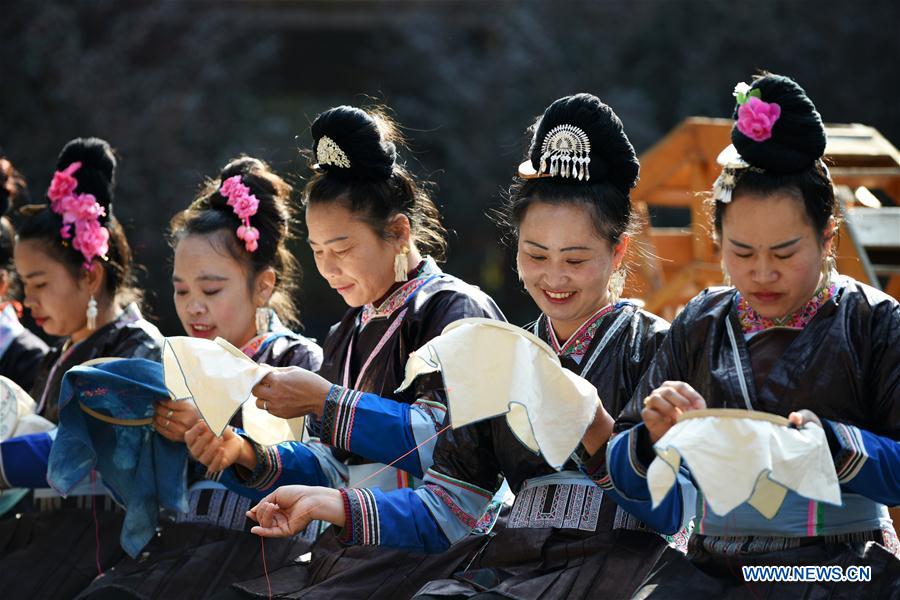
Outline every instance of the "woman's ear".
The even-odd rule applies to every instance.
[[[828,218],[823,235],[823,249],[826,255],[832,255],[832,252],[837,231],[837,222],[833,216]]]
[[[95,297],[101,297],[107,274],[101,263],[101,259],[95,257],[92,261],[89,269],[82,269],[82,280],[87,287],[90,294]]]
[[[620,241],[613,246],[613,260],[614,270],[617,270],[621,267],[625,257],[630,240],[629,235],[622,235]]]
[[[407,216],[401,213],[394,216],[389,222],[387,226],[386,231],[393,244],[397,247],[398,251],[405,247],[408,248],[411,246],[411,225]]]
[[[255,279],[254,292],[256,305],[259,307],[266,306],[274,292],[277,279],[276,273],[274,269],[269,267],[258,274]]]

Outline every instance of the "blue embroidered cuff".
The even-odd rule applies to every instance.
[[[251,445],[256,455],[257,463],[253,471],[245,478],[241,472],[234,466],[234,470],[245,486],[252,489],[261,490],[268,489],[282,474],[282,463],[277,445],[265,446],[259,444],[248,437],[241,435]]]
[[[350,545],[380,545],[380,523],[376,501],[373,492],[364,488],[341,489],[342,497],[344,501],[345,519],[345,524],[338,536],[340,542]]]
[[[825,420],[826,427],[830,427],[837,445],[837,451],[833,452],[835,467],[839,482],[843,484],[848,482],[857,476],[868,458],[868,454],[865,448],[861,431],[858,427],[841,423]]]
[[[331,446],[351,451],[351,437],[356,407],[363,393],[336,385],[332,385],[326,398],[321,421],[321,432],[320,441]]]

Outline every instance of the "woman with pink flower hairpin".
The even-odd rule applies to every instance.
[[[681,414],[705,408],[737,408],[784,416],[797,429],[812,428],[810,435],[824,434],[840,487],[840,505],[820,502],[789,490],[773,515],[756,509],[752,498],[719,516],[701,490],[697,490],[695,526],[686,557],[672,556],[662,561],[637,592],[636,598],[900,598],[900,548],[886,507],[900,504],[900,304],[889,295],[836,272],[833,259],[839,209],[832,181],[822,158],[827,140],[821,117],[803,89],[788,77],[766,74],[735,88],[736,107],[732,143],[718,159],[725,166],[713,189],[713,227],[722,250],[724,270],[733,285],[703,290],[679,314],[620,420],[607,452],[608,484],[637,502],[650,503],[647,470],[655,456],[653,445],[671,429]],[[812,567],[870,566],[871,582],[803,581],[747,581],[741,567],[764,566]],[[672,495],[693,484],[685,480],[668,492]]]
[[[299,367],[313,372],[320,368],[323,351],[314,341],[291,330],[299,326],[299,313],[294,298],[301,271],[287,244],[294,238],[291,187],[262,160],[244,155],[227,163],[216,177],[207,179],[190,205],[175,215],[170,222],[169,241],[174,253],[172,276],[174,306],[187,336],[209,339],[223,338],[258,363],[278,367]],[[250,526],[245,514],[252,501],[224,487],[198,462],[188,463],[188,511],[177,514],[164,514],[157,534],[136,558],[126,557],[110,572],[94,581],[78,596],[85,599],[130,598],[192,599],[209,597],[239,580],[263,576],[265,564],[271,571],[286,565],[307,550],[315,536],[297,537],[266,546],[263,556],[258,539],[247,531]],[[153,425],[158,435],[183,445],[186,432],[201,419],[193,402],[167,401],[157,402]],[[230,424],[241,431],[243,412],[239,412]]]
[[[57,169],[48,191],[46,203],[22,206],[15,217],[17,236],[14,252],[16,269],[24,289],[24,305],[45,333],[62,339],[46,355],[31,390],[37,414],[56,425],[59,417],[58,399],[64,374],[71,368],[98,357],[160,359],[162,336],[155,326],[144,320],[138,307],[140,293],[133,285],[131,251],[123,230],[112,213],[117,167],[116,157],[108,142],[97,138],[79,138],[66,143],[57,160]],[[64,499],[47,489],[47,463],[54,437],[53,432],[16,437],[0,443],[0,488],[6,497],[23,497],[15,507],[5,506],[7,518],[0,519],[0,586],[5,597],[71,598],[87,585],[100,569],[107,569],[123,555],[117,539],[123,515],[99,483],[84,482]]]

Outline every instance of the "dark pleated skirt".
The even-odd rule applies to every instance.
[[[867,600],[900,600],[900,561],[883,546],[874,542],[838,542],[804,546],[799,548],[739,556],[725,556],[711,553],[702,549],[696,537],[690,541],[688,558],[676,552],[668,553],[633,597],[642,600],[651,599],[782,600],[855,600],[863,598]],[[744,582],[741,567],[746,565],[839,566],[845,569],[849,566],[871,566],[872,575],[871,582]]]
[[[0,520],[0,596],[5,600],[33,599],[50,600],[68,600],[74,597],[98,576],[98,562],[102,570],[108,570],[125,556],[119,544],[119,539],[124,513],[120,511],[97,510],[95,523],[92,509],[63,508],[54,511],[22,513]]]
[[[433,597],[463,598],[483,593],[520,600],[541,599],[629,598],[651,571],[666,547],[665,541],[655,533],[627,530],[596,532],[550,528],[546,529],[502,529],[477,556],[468,570],[455,573],[452,579],[433,581],[422,589],[420,593]]]
[[[308,551],[311,544],[308,540],[298,538],[265,540],[263,548],[261,538],[246,531],[227,529],[216,525],[193,523],[170,523],[163,526],[159,533],[135,560],[127,556],[80,594],[77,598],[95,600],[108,598],[178,600],[213,598],[236,582],[263,576],[266,568],[272,572],[292,563],[296,558]]]
[[[332,528],[326,531],[313,546],[311,562],[304,565],[296,564],[270,574],[273,596],[277,598],[328,599],[358,598],[396,600],[411,598],[423,585],[432,580],[451,576],[455,572],[465,568],[467,563],[487,541],[487,536],[473,535],[462,540],[443,553],[429,555],[369,546],[344,546],[339,543]],[[269,594],[265,578],[240,583],[233,587],[244,597],[266,598]]]

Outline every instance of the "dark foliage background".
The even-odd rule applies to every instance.
[[[514,322],[524,322],[534,315],[533,305],[518,289],[511,261],[485,211],[496,205],[524,151],[524,128],[556,97],[578,91],[593,91],[616,109],[640,153],[688,115],[728,116],[733,85],[760,67],[793,76],[806,88],[827,121],[869,123],[897,144],[900,139],[900,4],[892,0],[759,0],[752,2],[697,0],[515,1],[237,1],[7,0],[0,17],[0,149],[27,175],[33,195],[44,194],[57,154],[67,139],[85,134],[107,138],[122,158],[116,213],[123,220],[144,272],[140,275],[150,310],[167,334],[181,333],[171,305],[170,253],[162,235],[169,217],[189,203],[202,178],[215,175],[226,160],[242,152],[263,158],[300,186],[306,171],[297,150],[310,145],[308,126],[315,114],[337,103],[385,102],[405,128],[412,148],[405,155],[416,173],[433,178],[451,236],[448,270],[489,290]],[[295,248],[306,271],[302,299],[307,333],[321,339],[345,308],[339,297],[323,286],[304,243]]]

